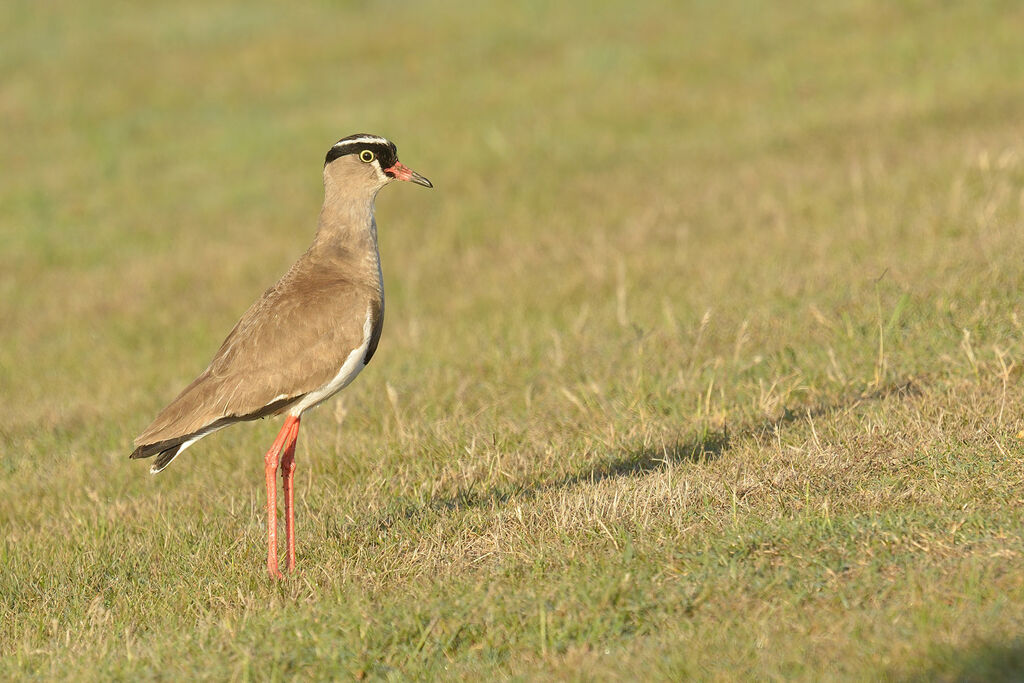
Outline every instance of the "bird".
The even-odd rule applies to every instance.
[[[150,471],[156,475],[198,440],[232,424],[285,414],[284,423],[264,458],[267,505],[267,572],[272,579],[282,579],[277,556],[277,470],[282,472],[288,572],[295,570],[294,490],[295,450],[302,415],[348,386],[376,354],[384,317],[384,292],[374,208],[377,192],[394,181],[407,181],[431,188],[431,181],[399,162],[395,143],[378,135],[356,134],[341,139],[328,149],[323,168],[324,199],[312,245],[242,316],[216,352],[207,368],[161,411],[135,441],[131,459],[156,457]]]

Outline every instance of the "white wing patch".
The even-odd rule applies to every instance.
[[[372,307],[368,306],[363,329],[363,340],[359,347],[351,351],[337,373],[328,383],[316,390],[309,393],[289,410],[290,415],[298,417],[306,410],[317,405],[341,390],[351,383],[365,366],[363,360],[371,340],[373,322],[372,315]]]

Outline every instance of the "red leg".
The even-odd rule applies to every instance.
[[[285,448],[281,463],[282,477],[283,481],[287,547],[287,568],[289,572],[293,571],[296,563],[295,552],[294,511],[294,495],[293,476],[295,468],[294,456],[301,418],[295,417]]]
[[[292,430],[292,421],[296,419],[289,415],[273,444],[265,456],[265,473],[267,496],[268,549],[267,570],[271,578],[284,578],[278,569],[277,556],[276,519],[277,506],[276,495],[276,474],[278,466],[278,458]]]

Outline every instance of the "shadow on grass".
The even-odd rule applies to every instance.
[[[797,410],[786,409],[782,416],[732,430],[727,425],[721,429],[706,431],[690,440],[654,447],[644,447],[625,451],[602,462],[593,463],[579,472],[551,479],[543,479],[493,486],[485,490],[465,489],[449,495],[435,497],[424,503],[406,504],[401,512],[388,516],[379,523],[380,528],[390,527],[397,516],[410,521],[428,513],[502,505],[513,499],[520,501],[532,499],[545,492],[613,478],[641,476],[678,463],[705,463],[715,460],[728,451],[734,440],[755,436],[762,437],[775,433],[790,423],[801,422],[838,411],[851,409],[863,403],[878,401],[893,396],[902,398],[920,393],[920,389],[911,380],[886,385],[871,392],[855,394],[840,400],[810,406]]]
[[[763,437],[774,433],[791,423],[804,421],[839,411],[851,409],[863,403],[877,401],[893,396],[901,398],[920,393],[920,389],[910,380],[891,384],[870,392],[857,394],[841,400],[814,405],[797,410],[786,409],[782,416],[732,431],[726,426],[719,430],[708,431],[691,441],[660,448],[645,448],[626,453],[606,463],[594,465],[584,472],[566,477],[558,483],[562,486],[588,481],[598,481],[611,477],[640,475],[663,468],[669,464],[684,462],[704,462],[715,460],[728,450],[733,439],[742,439],[754,436]]]
[[[1017,639],[1007,643],[984,642],[964,649],[949,649],[933,654],[932,662],[902,680],[915,683],[929,681],[999,682],[1024,680],[1024,640]]]

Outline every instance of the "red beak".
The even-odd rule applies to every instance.
[[[384,170],[385,174],[400,180],[413,182],[429,188],[433,187],[431,182],[425,177],[396,161],[394,165]]]

